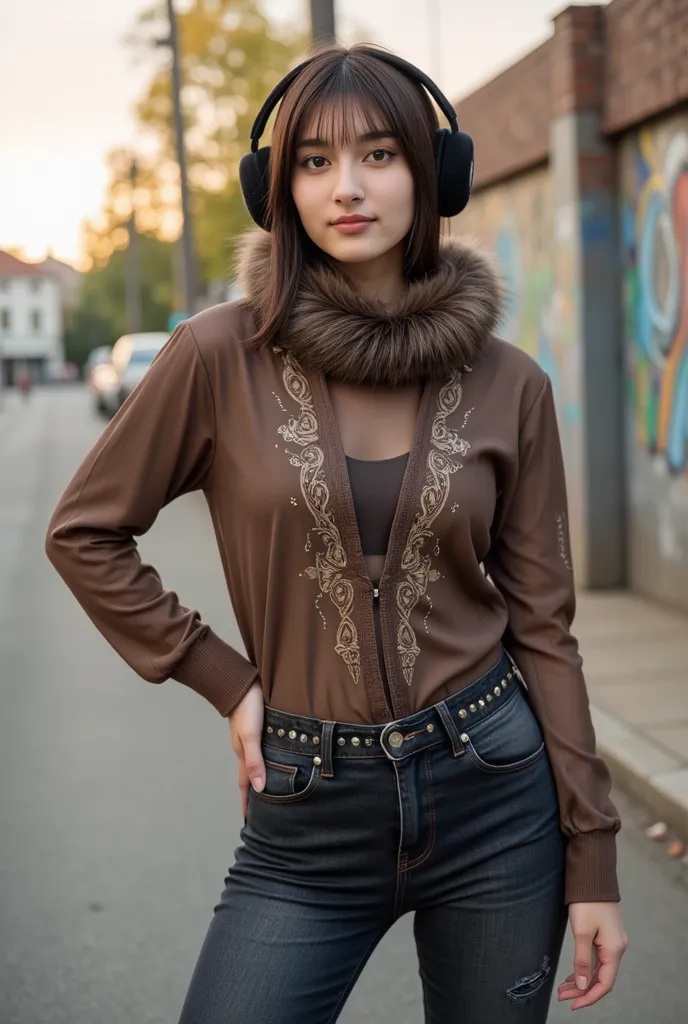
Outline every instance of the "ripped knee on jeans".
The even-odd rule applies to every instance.
[[[534,996],[546,981],[549,976],[551,969],[549,955],[544,955],[540,969],[536,973],[518,979],[513,986],[507,989],[507,995],[510,1000],[515,1003],[524,1003]]]

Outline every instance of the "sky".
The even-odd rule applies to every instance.
[[[80,226],[84,218],[98,214],[106,183],[105,153],[112,147],[137,143],[136,131],[132,110],[155,66],[134,57],[123,42],[138,12],[149,5],[143,0],[0,0],[0,248],[21,246],[27,259],[41,258],[48,252],[77,265],[80,260]],[[346,43],[352,31],[390,48],[427,71],[454,100],[490,78],[544,40],[551,33],[551,18],[566,5],[548,0],[482,0],[470,4],[463,0],[337,0],[338,36]],[[306,22],[309,0],[263,0],[263,9],[277,20]]]

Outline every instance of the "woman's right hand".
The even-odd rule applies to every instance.
[[[229,716],[230,732],[233,750],[237,756],[239,764],[238,780],[241,793],[242,813],[245,819],[247,813],[249,785],[252,785],[257,792],[261,792],[265,785],[265,767],[262,754],[261,743],[264,715],[264,699],[260,682],[256,681]]]

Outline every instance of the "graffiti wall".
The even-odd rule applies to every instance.
[[[500,336],[524,349],[536,359],[551,378],[555,395],[567,473],[571,535],[575,563],[582,548],[584,516],[584,494],[580,436],[581,402],[580,394],[579,349],[576,343],[576,275],[561,272],[575,260],[566,248],[573,245],[573,230],[568,231],[565,219],[555,209],[551,172],[544,167],[474,195],[468,207],[452,224],[453,234],[473,236],[496,256],[507,293],[507,306]]]
[[[623,263],[623,302],[626,363],[631,582],[634,587],[660,599],[688,607],[688,113],[632,133],[621,143],[620,160],[621,243]]]

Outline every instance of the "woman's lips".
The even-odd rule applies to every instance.
[[[363,219],[359,220],[334,222],[332,226],[341,233],[348,234],[356,234],[362,232],[371,225],[375,221],[368,219]]]

